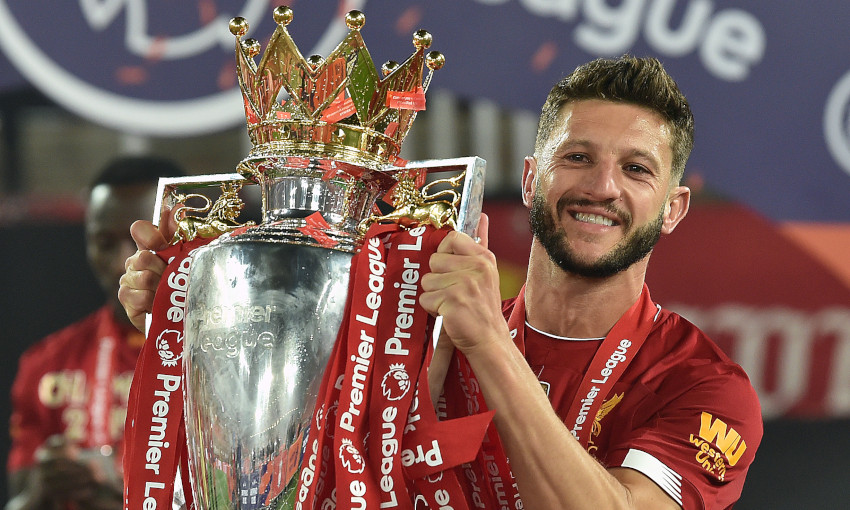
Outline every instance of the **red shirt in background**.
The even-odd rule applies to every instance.
[[[34,454],[47,438],[58,434],[64,436],[68,444],[74,445],[85,451],[96,451],[108,456],[113,455],[120,468],[120,456],[129,389],[137,359],[144,341],[144,336],[130,326],[126,326],[115,321],[111,308],[104,306],[84,319],[50,335],[31,347],[22,355],[12,390],[11,447],[7,465],[8,473],[31,466],[35,461]]]

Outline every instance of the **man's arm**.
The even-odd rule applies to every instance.
[[[618,468],[607,470],[582,448],[556,414],[527,362],[513,343],[501,310],[495,257],[486,248],[486,219],[482,227],[482,242],[478,244],[462,233],[449,233],[431,260],[431,273],[422,278],[423,293],[419,301],[430,313],[443,316],[443,327],[454,344],[468,359],[476,375],[489,408],[496,410],[495,422],[510,461],[525,507],[535,509],[675,509],[680,508],[666,493],[646,476],[630,469]]]
[[[33,490],[28,482],[32,475],[31,469],[21,469],[8,474],[8,483],[10,499],[5,506],[5,510],[14,510],[49,509],[54,507],[47,501],[43,490]]]
[[[662,489],[642,474],[627,468],[606,469],[584,450],[553,410],[537,379],[507,334],[499,344],[464,351],[477,377],[489,407],[496,410],[495,422],[508,456],[525,506],[534,509],[579,509],[590,508],[621,509],[675,509],[680,507]]]

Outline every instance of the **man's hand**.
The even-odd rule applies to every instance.
[[[494,254],[488,250],[488,218],[483,214],[478,228],[479,242],[460,232],[451,232],[446,236],[430,259],[431,272],[422,278],[423,293],[420,297],[420,303],[430,314],[442,316],[444,331],[460,351],[466,353],[492,341],[501,341],[509,336],[506,323],[502,314],[498,272]]]
[[[137,252],[125,261],[125,273],[120,279],[120,285],[118,297],[133,325],[140,331],[144,331],[145,323],[145,314],[151,312],[155,292],[167,264],[153,252],[167,248],[170,237],[168,231],[173,231],[173,226],[166,222],[164,229],[159,229],[150,222],[145,220],[138,220],[131,225],[130,232],[137,246]]]

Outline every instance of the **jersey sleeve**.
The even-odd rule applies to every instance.
[[[607,461],[609,465],[635,469],[652,479],[686,510],[715,509],[729,508],[740,496],[746,474],[761,440],[763,429],[760,407],[756,394],[743,370],[733,363],[703,364],[697,359],[685,363],[669,374],[665,384],[670,390],[670,395],[658,411],[643,419],[636,420],[634,427],[623,430],[612,442]],[[664,400],[664,395],[652,394],[649,399]],[[656,407],[647,401],[646,408]]]

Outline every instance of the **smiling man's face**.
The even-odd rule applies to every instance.
[[[624,270],[646,257],[665,230],[665,222],[669,209],[672,152],[669,129],[661,116],[646,108],[630,104],[593,99],[566,103],[561,110],[558,123],[543,148],[531,162],[535,176],[527,185],[534,186],[529,205],[532,231],[551,259],[565,271],[586,277],[607,277]]]

